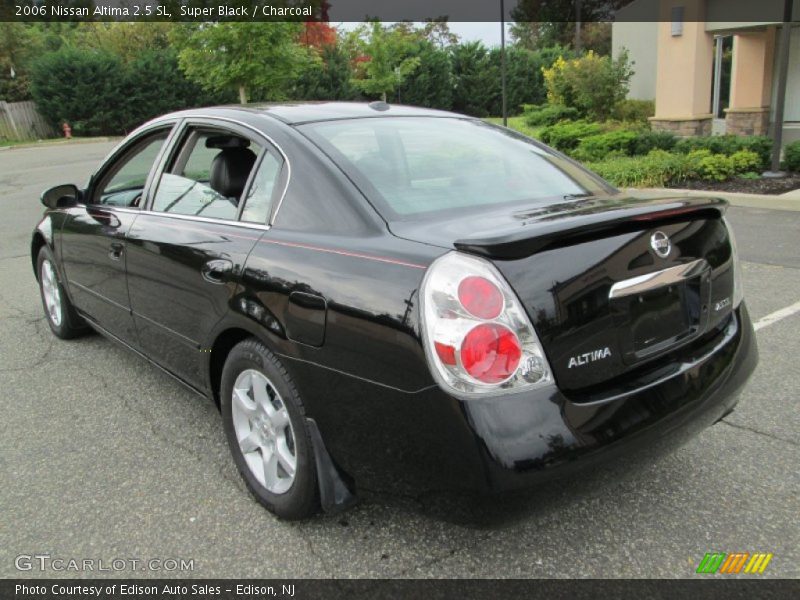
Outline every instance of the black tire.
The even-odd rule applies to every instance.
[[[257,339],[251,338],[237,344],[229,353],[222,372],[220,391],[220,403],[225,434],[236,465],[249,490],[262,505],[282,519],[295,520],[307,518],[317,513],[320,509],[316,467],[312,444],[306,420],[304,407],[299,394],[291,378],[276,356]],[[249,466],[240,445],[234,424],[233,407],[234,386],[239,376],[250,369],[262,374],[276,390],[288,414],[291,426],[296,464],[294,479],[287,491],[280,493],[273,493],[258,480]],[[264,448],[254,451],[264,457]]]
[[[85,321],[77,312],[66,293],[59,278],[55,260],[50,250],[46,245],[40,249],[37,259],[37,275],[42,303],[46,319],[53,333],[61,339],[71,339],[86,333],[88,327]],[[60,306],[60,320],[53,316],[48,308],[45,297],[43,269],[46,261],[49,263],[56,288],[58,292],[58,302]]]

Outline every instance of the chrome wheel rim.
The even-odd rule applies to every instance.
[[[61,325],[62,316],[61,298],[57,280],[52,263],[48,260],[44,260],[42,264],[40,276],[42,284],[42,293],[48,317],[53,324],[57,327]]]
[[[232,417],[235,434],[242,454],[249,469],[258,482],[270,492],[276,494],[283,494],[289,490],[295,478],[297,463],[295,437],[287,409],[274,385],[266,376],[257,370],[247,369],[239,374],[235,382],[232,394]]]

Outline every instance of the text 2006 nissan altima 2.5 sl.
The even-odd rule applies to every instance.
[[[678,443],[729,413],[758,360],[754,332],[743,298],[736,248],[722,200],[683,197],[639,198],[623,194],[562,155],[514,132],[456,114],[383,104],[327,103],[190,110],[155,119],[125,138],[82,189],[66,184],[43,193],[46,214],[33,233],[31,254],[49,324],[56,336],[70,339],[91,327],[118,341],[219,404],[226,436],[238,469],[258,501],[282,518],[300,518],[349,505],[359,486],[369,489],[387,482],[410,489],[501,490],[540,484],[554,475]]]

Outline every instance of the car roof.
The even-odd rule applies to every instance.
[[[319,121],[343,119],[366,118],[399,116],[448,117],[465,118],[464,115],[445,111],[379,102],[326,102],[296,102],[264,104],[232,105],[193,109],[164,116],[181,116],[185,114],[214,116],[223,113],[230,115],[235,112],[269,116],[291,125]]]

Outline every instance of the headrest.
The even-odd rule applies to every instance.
[[[210,187],[223,196],[230,198],[239,198],[244,190],[250,172],[256,160],[256,154],[247,148],[234,147],[224,149],[215,156],[211,163],[210,178]]]
[[[205,144],[206,148],[218,149],[235,148],[246,148],[250,146],[250,140],[236,136],[228,135],[211,136],[207,138]]]

